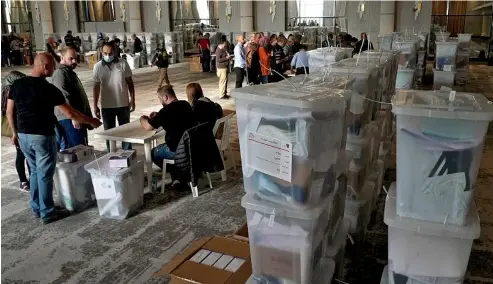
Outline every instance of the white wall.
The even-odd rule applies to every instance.
[[[359,1],[347,1],[346,5],[346,16],[348,20],[348,32],[354,37],[359,39],[362,32],[366,32],[370,38],[371,42],[376,42],[379,34],[380,24],[380,1],[366,1],[365,7],[365,11],[361,19],[359,18],[358,9]]]
[[[273,31],[278,32],[286,30],[286,25],[287,5],[286,1],[276,1],[276,14],[273,22],[272,17],[270,13],[271,1],[254,1],[254,29],[257,31]]]
[[[227,22],[226,15],[226,1],[219,1],[218,9],[219,17],[219,27],[220,31],[224,33],[235,32],[241,32],[240,13],[240,1],[230,1],[231,5],[231,17],[230,22]]]

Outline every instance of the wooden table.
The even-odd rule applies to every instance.
[[[114,152],[117,150],[116,143],[119,142],[127,142],[135,144],[143,144],[144,146],[146,163],[148,182],[148,191],[151,192],[152,182],[152,161],[151,157],[152,143],[160,138],[165,136],[165,131],[161,129],[150,131],[143,129],[139,120],[136,120],[126,124],[94,134],[96,138],[107,140],[110,142],[110,152]]]

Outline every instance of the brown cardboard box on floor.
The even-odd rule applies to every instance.
[[[249,242],[248,228],[247,223],[245,223],[235,231],[233,233],[232,238],[242,241],[247,242]]]
[[[192,283],[201,284],[234,284],[245,283],[252,273],[249,245],[248,243],[231,238],[214,236],[200,239],[196,241],[188,248],[181,253],[177,255],[157,272],[153,275],[158,277],[161,276],[169,275],[171,279],[171,284],[188,284]],[[233,271],[215,267],[219,260],[212,261],[210,265],[204,264],[209,257],[200,259],[200,263],[190,259],[202,250],[206,250],[211,252],[209,256],[215,253],[235,258],[246,260]]]

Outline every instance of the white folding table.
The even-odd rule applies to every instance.
[[[110,152],[114,152],[117,150],[116,143],[119,142],[127,142],[135,144],[144,144],[146,163],[148,182],[148,192],[150,192],[152,188],[152,162],[151,155],[152,143],[160,138],[165,136],[165,131],[161,129],[150,131],[143,129],[139,120],[136,120],[126,124],[94,134],[96,138],[107,140],[110,142]]]

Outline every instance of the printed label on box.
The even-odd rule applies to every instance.
[[[452,70],[452,65],[444,65],[443,68],[444,72],[445,71],[451,72]]]
[[[292,143],[283,141],[253,132],[248,132],[247,157],[247,165],[254,169],[269,175],[279,178],[288,182],[291,182],[292,170]]]

